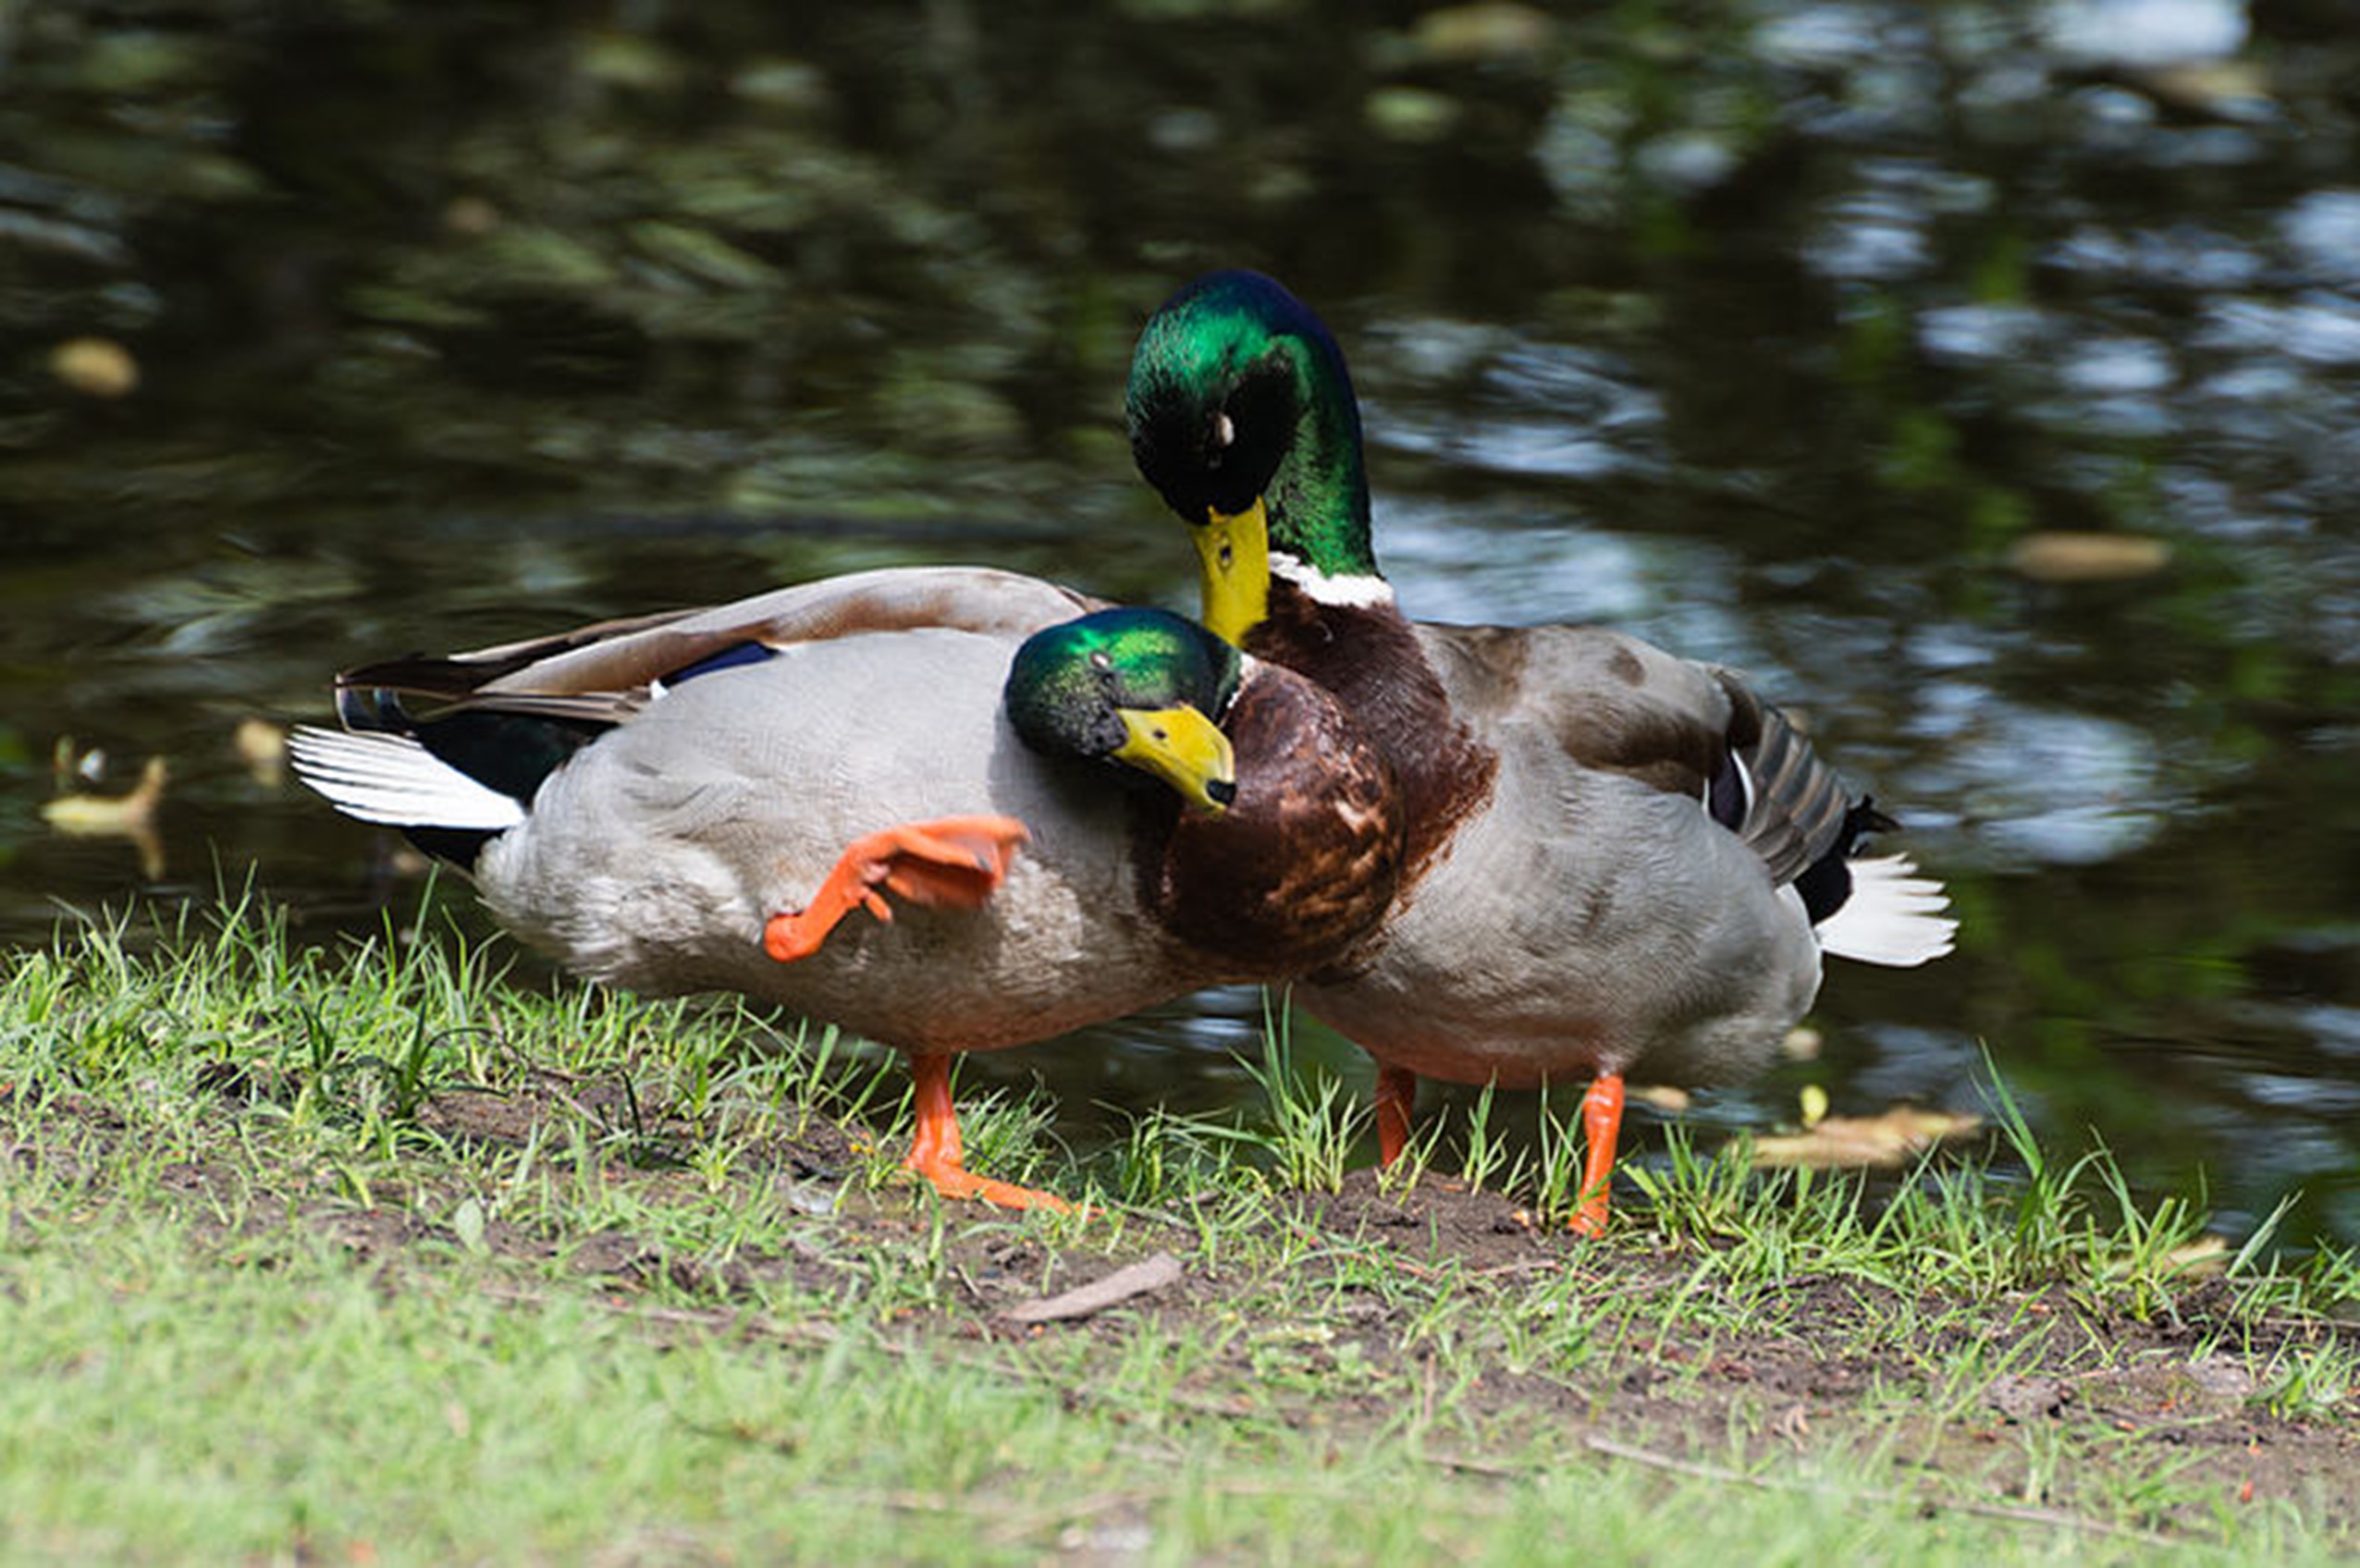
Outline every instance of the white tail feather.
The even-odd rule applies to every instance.
[[[289,751],[298,777],[344,814],[360,820],[394,826],[502,831],[525,821],[525,808],[514,798],[489,788],[437,758],[411,737],[383,732],[343,733],[302,725],[290,735]]]
[[[1913,967],[1951,952],[1957,922],[1941,914],[1949,902],[1940,881],[1917,876],[1914,864],[1903,856],[1898,854],[1849,862],[1852,890],[1845,902],[1814,928],[1824,951],[1858,961],[1895,967]]]

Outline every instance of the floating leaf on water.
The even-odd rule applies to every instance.
[[[250,715],[239,722],[233,734],[233,743],[238,755],[256,782],[267,788],[276,788],[284,778],[288,734],[285,727]]]
[[[2237,123],[2268,119],[2276,112],[2267,68],[2259,60],[2239,57],[2163,67],[2133,75],[2132,82],[2161,104],[2179,112]]]
[[[138,785],[122,796],[67,795],[43,803],[41,809],[43,818],[67,834],[97,836],[127,834],[152,822],[154,809],[163,795],[167,771],[162,757],[149,758]]]
[[[163,844],[154,824],[154,810],[163,794],[167,776],[166,765],[161,757],[150,757],[137,785],[125,795],[110,797],[87,794],[66,795],[46,802],[41,808],[43,817],[58,832],[73,837],[117,837],[129,839],[138,852],[143,876],[151,882],[161,878],[165,869]]]
[[[1441,92],[1417,87],[1388,86],[1371,92],[1364,104],[1364,116],[1371,129],[1391,140],[1407,142],[1431,142],[1442,140],[1453,131],[1461,115],[1457,100]]]
[[[1635,1085],[1629,1088],[1627,1097],[1663,1114],[1678,1114],[1690,1109],[1693,1097],[1688,1091],[1672,1085]]]
[[[1504,0],[1484,0],[1481,3],[1449,6],[1425,12],[1417,20],[1413,37],[1418,53],[1429,61],[1468,62],[1529,59],[1545,50],[1552,39],[1555,23],[1542,10]]]
[[[128,349],[114,339],[97,337],[83,337],[67,340],[53,348],[48,361],[52,374],[69,389],[87,396],[107,398],[121,398],[137,389],[141,377],[138,363]]]
[[[2232,1250],[2227,1239],[2219,1235],[2205,1234],[2165,1254],[2164,1268],[2171,1273],[2196,1276],[2214,1276],[2225,1273],[2232,1257]]]
[[[2070,583],[2122,581],[2155,574],[2171,560],[2171,546],[2166,541],[2137,534],[2066,531],[2045,531],[2024,535],[2010,547],[2004,560],[2009,569],[2033,581],[2052,583]]]
[[[1825,1117],[1804,1133],[1760,1137],[1752,1145],[1752,1161],[1758,1168],[1888,1168],[1897,1166],[1940,1142],[1970,1133],[1982,1123],[1978,1116],[1900,1106],[1874,1118]]]
[[[1815,1128],[1825,1120],[1830,1107],[1827,1093],[1821,1084],[1812,1084],[1803,1086],[1799,1095],[1801,1122],[1806,1131]]]

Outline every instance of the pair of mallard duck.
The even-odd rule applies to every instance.
[[[1133,364],[1126,411],[1138,468],[1190,528],[1202,561],[1204,629],[1158,611],[1115,610],[1051,583],[982,569],[916,569],[833,578],[720,608],[605,626],[444,660],[393,661],[339,680],[347,732],[299,735],[298,769],[348,815],[397,825],[471,870],[492,912],[522,937],[588,976],[653,992],[730,989],[853,1029],[905,1051],[916,1080],[912,1166],[946,1194],[1020,1206],[1060,1200],[966,1171],[948,1084],[952,1055],[1032,1041],[1217,982],[1277,981],[1376,1057],[1382,1156],[1400,1155],[1418,1076],[1519,1087],[1587,1075],[1584,1231],[1601,1229],[1628,1069],[1682,1083],[1736,1079],[1760,1070],[1816,994],[1823,951],[1907,966],[1948,950],[1941,889],[1898,857],[1856,858],[1862,834],[1887,825],[1734,676],[1604,630],[1428,627],[1404,619],[1372,557],[1358,410],[1339,349],[1310,312],[1266,277],[1223,272],[1188,286],[1149,321]],[[1117,789],[1109,763],[1157,783]]]

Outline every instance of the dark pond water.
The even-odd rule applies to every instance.
[[[1252,263],[1282,275],[1338,328],[1367,397],[1383,559],[1413,612],[1434,619],[1600,619],[1756,673],[1910,828],[1967,918],[1958,956],[1915,974],[1838,967],[1823,995],[1823,1059],[1697,1109],[1703,1125],[1768,1125],[1814,1080],[1853,1111],[1907,1099],[1973,1109],[1985,1047],[2052,1140],[2103,1136],[2150,1191],[2202,1192],[2234,1233],[2299,1190],[2289,1234],[2360,1242],[2360,55],[2335,4],[2074,0],[2044,6],[1672,3],[1539,9],[1137,0],[1084,20],[1050,6],[658,4],[420,7],[190,0],[174,7],[0,6],[0,945],[43,942],[63,909],[196,895],[252,874],[321,938],[415,906],[377,838],[240,760],[240,721],[323,717],[326,674],[363,656],[468,644],[886,561],[986,560],[1186,606],[1185,546],[1129,472],[1118,409],[1131,333],[1165,291],[1206,265]],[[1079,1130],[1150,1104],[1234,1101],[1260,998],[1232,993],[978,1067],[1047,1076]],[[153,844],[60,836],[41,817],[61,735],[118,791],[156,754],[173,768]],[[2077,575],[2051,534],[2107,535]]]

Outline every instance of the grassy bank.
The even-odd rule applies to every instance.
[[[2055,1159],[2012,1124],[2023,1176],[2002,1182],[1970,1163],[1930,1164],[1875,1202],[1850,1177],[1748,1174],[1739,1150],[1707,1159],[1675,1147],[1602,1244],[1577,1243],[1547,1220],[1569,1195],[1570,1139],[1512,1169],[1477,1137],[1396,1180],[1352,1168],[1349,1098],[1272,1064],[1251,1126],[1147,1116],[1118,1144],[1078,1158],[1043,1145],[1039,1107],[1002,1100],[968,1113],[976,1164],[1096,1199],[1089,1221],[944,1207],[896,1176],[903,1077],[871,1053],[719,1010],[513,987],[456,944],[303,951],[252,906],[178,923],[77,930],[7,962],[0,1030],[0,1548],[11,1561],[1145,1562],[2021,1560],[2146,1560],[2166,1541],[2190,1555],[2321,1561],[2358,1548],[2360,1335],[2339,1320],[2360,1286],[2350,1257],[2206,1253],[2197,1215],[2140,1207],[2101,1156]],[[1139,1260],[1170,1258],[1168,1284],[1028,1324],[1026,1307]]]

